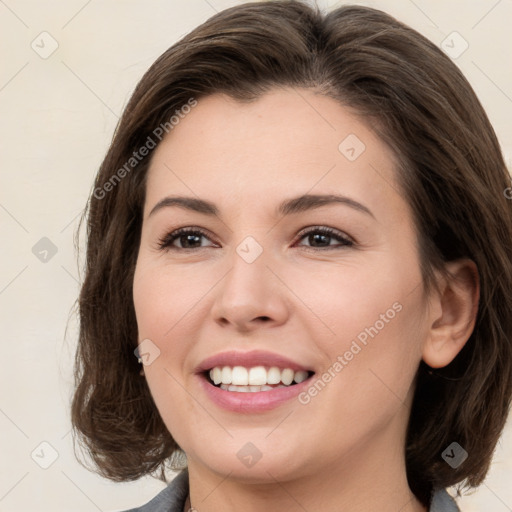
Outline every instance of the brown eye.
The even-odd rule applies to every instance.
[[[158,246],[160,250],[179,250],[184,251],[201,249],[209,246],[201,244],[203,239],[210,240],[207,234],[202,230],[195,228],[181,228],[166,235],[158,241]],[[309,244],[304,246],[310,249],[322,250],[353,246],[354,242],[348,237],[342,233],[327,227],[314,227],[300,234],[300,239],[307,239]],[[339,243],[332,245],[333,240]]]
[[[354,245],[354,242],[340,232],[328,227],[315,227],[305,232],[301,233],[300,239],[307,238],[310,245],[306,246],[315,249],[335,249],[341,247],[349,247]],[[338,241],[339,243],[335,245],[330,245],[332,240]]]
[[[181,228],[166,235],[160,239],[158,245],[161,250],[192,250],[207,247],[201,244],[202,238],[208,238],[206,234],[201,230],[189,228]],[[179,242],[180,246],[175,245],[176,240]]]

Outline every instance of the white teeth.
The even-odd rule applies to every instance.
[[[232,370],[232,384],[239,386],[247,386],[249,383],[249,377],[248,370],[241,366],[235,366]]]
[[[284,369],[281,373],[281,380],[284,385],[289,385],[293,382],[294,376],[294,371],[290,369]]]
[[[248,386],[241,386],[233,385],[229,385],[228,388],[229,391],[246,392],[250,392],[250,390]]]
[[[275,388],[267,385],[257,386],[242,386],[232,385],[220,384],[220,388],[224,390],[236,392],[252,392],[269,391],[278,388],[288,387],[282,384],[275,387]]]
[[[294,373],[294,380],[296,383],[300,383],[307,379],[308,375],[308,372],[303,370],[301,370]]]
[[[270,384],[279,384],[281,381],[281,372],[279,368],[275,367],[272,367],[268,370],[267,375],[267,383]]]
[[[218,367],[215,367],[213,370],[213,375],[210,375],[215,385],[216,384],[217,385],[221,383],[222,381],[222,369]]]
[[[221,382],[224,384],[231,384],[232,380],[232,371],[230,367],[226,366],[222,368],[221,373]]]
[[[249,373],[248,380],[250,385],[254,385],[259,386],[263,385],[267,383],[267,373],[265,367],[261,366],[250,368]]]
[[[226,366],[222,367],[215,367],[210,370],[209,375],[215,385],[220,385],[220,389],[239,392],[252,392],[267,391],[279,387],[285,387],[290,386],[293,382],[300,383],[307,379],[309,374],[304,370],[295,371],[289,368],[281,369],[275,366],[267,369],[263,366],[258,366],[247,368],[240,366],[231,367]]]

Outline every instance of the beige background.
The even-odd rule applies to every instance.
[[[92,185],[93,177],[109,144],[117,119],[137,81],[155,58],[186,33],[220,9],[239,3],[235,0],[47,0],[0,0],[0,40],[2,51],[0,77],[0,108],[1,156],[0,223],[2,231],[2,263],[0,267],[0,306],[2,313],[2,367],[0,385],[0,511],[111,511],[129,508],[146,502],[165,485],[150,478],[127,484],[110,483],[81,467],[74,458],[70,434],[69,403],[72,388],[71,369],[76,337],[76,321],[72,316],[65,336],[65,326],[80,285],[73,242],[73,234]],[[512,156],[512,75],[510,58],[512,47],[512,0],[445,1],[421,0],[374,1],[361,3],[386,10],[441,45],[445,39],[454,41],[454,51],[459,52],[467,40],[468,49],[454,60],[468,78],[487,111],[510,163]],[[512,511],[512,487],[505,485],[512,480],[512,431],[510,426],[499,444],[489,477],[477,492],[460,500],[462,511]],[[342,2],[318,2],[323,6],[336,5]]]

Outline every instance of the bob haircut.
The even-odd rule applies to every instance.
[[[78,302],[80,329],[75,364],[76,387],[71,410],[74,431],[102,476],[117,481],[130,481],[151,473],[166,482],[166,465],[177,468],[183,454],[160,417],[134,353],[139,339],[132,295],[132,285],[140,240],[146,176],[152,153],[127,169],[139,147],[159,142],[156,129],[165,125],[183,106],[215,93],[224,93],[239,101],[253,101],[275,87],[308,88],[334,99],[360,116],[391,149],[398,161],[397,174],[403,195],[411,206],[416,227],[425,292],[436,288],[435,271],[444,272],[444,263],[466,257],[476,262],[480,281],[480,298],[475,327],[465,346],[448,366],[434,370],[422,361],[419,365],[405,448],[407,478],[412,491],[426,505],[433,490],[465,481],[465,487],[476,487],[483,481],[509,412],[512,389],[512,204],[505,196],[511,181],[494,131],[469,82],[442,51],[419,33],[379,10],[356,6],[344,6],[327,13],[296,0],[245,3],[218,13],[165,51],[143,76],[126,107],[98,173],[82,221],[88,212],[86,267]],[[455,470],[443,460],[441,453],[455,440],[468,452],[468,458]]]

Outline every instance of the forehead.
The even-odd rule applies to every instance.
[[[146,194],[146,216],[149,209],[168,192],[200,196],[221,205],[226,201],[238,201],[238,206],[263,205],[263,199],[279,203],[284,196],[293,196],[308,193],[348,193],[371,202],[394,201],[400,203],[403,199],[398,192],[393,154],[388,148],[357,115],[333,99],[308,90],[284,89],[272,91],[251,102],[240,102],[220,93],[201,99],[172,129],[155,150],[150,166]]]

